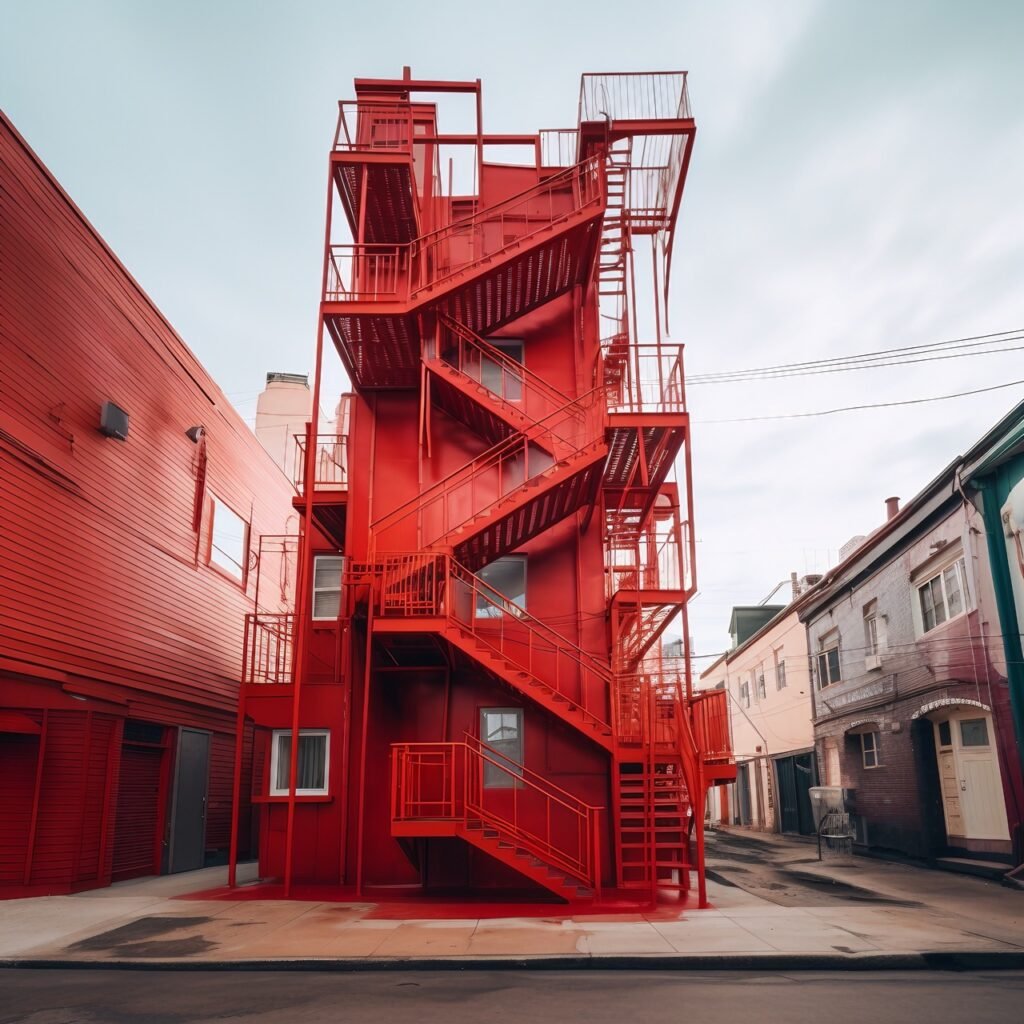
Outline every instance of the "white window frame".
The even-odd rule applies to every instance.
[[[972,609],[970,588],[967,574],[965,554],[961,551],[953,558],[918,578],[914,583],[914,612],[920,635],[926,634],[966,614]],[[931,588],[936,581],[941,594],[943,619],[939,620],[936,614],[934,623],[929,626],[926,620],[924,602],[925,588]],[[946,575],[950,570],[954,572],[960,592],[960,611],[953,615],[949,615],[949,594]],[[937,607],[933,602],[933,610]]]
[[[739,686],[739,698],[745,708],[751,708],[751,688],[749,680],[746,681],[740,681]]]
[[[322,736],[326,738],[324,749],[324,787],[296,788],[296,796],[305,796],[329,795],[330,761],[330,748],[331,738],[329,729],[304,728],[299,730],[300,747],[302,737],[311,736]],[[276,729],[271,733],[270,796],[289,796],[288,786],[282,788],[277,786],[280,751],[280,737],[285,736],[291,737],[292,729]]]
[[[786,666],[783,647],[773,651],[776,677],[776,687],[777,691],[787,687]]]
[[[315,554],[312,578],[311,616],[313,621],[324,622],[333,622],[337,620],[337,615],[316,615],[317,596],[321,594],[337,593],[338,597],[339,614],[341,609],[342,578],[344,567],[344,556],[339,554],[325,554]],[[317,563],[322,560],[336,560],[339,564],[337,582],[337,586],[323,587],[317,587]]]
[[[522,767],[525,759],[525,738],[524,734],[525,718],[523,707],[491,707],[480,707],[479,717],[481,738],[482,742],[495,751],[494,763],[484,762],[482,779],[483,789],[511,789],[521,787]],[[502,751],[501,747],[488,740],[486,733],[486,719],[488,715],[513,716],[516,720],[516,746],[515,757],[511,751]],[[501,767],[501,762],[507,759],[508,765]]]
[[[752,674],[754,692],[756,701],[759,703],[767,698],[767,690],[763,662],[756,667]]]
[[[247,580],[250,543],[251,524],[238,513],[226,502],[211,492],[208,558],[208,564],[224,575],[243,587]],[[232,555],[216,544],[216,536],[218,513],[221,509],[234,518],[243,526],[242,548],[240,553],[241,561],[236,561]]]
[[[818,691],[843,681],[840,637],[837,631],[833,631],[818,639],[819,649],[815,656],[815,673]],[[831,671],[827,671],[828,679],[823,681],[822,664],[828,667],[828,655],[834,649],[836,653],[837,676],[832,678]]]
[[[877,730],[868,730],[859,734],[862,757],[862,764],[865,769],[871,769],[881,767],[880,752],[880,732]],[[871,742],[870,749],[866,741],[867,737],[871,737]],[[867,763],[870,755],[874,763]]]

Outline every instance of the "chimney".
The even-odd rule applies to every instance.
[[[887,521],[892,519],[900,512],[900,500],[898,496],[890,497],[885,500],[886,508],[886,515]]]
[[[797,573],[794,570],[790,575],[792,599],[795,600],[800,596],[800,586]]]

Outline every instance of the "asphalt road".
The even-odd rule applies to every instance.
[[[513,971],[340,973],[318,972],[212,972],[0,969],[0,1023],[31,1024],[181,1024],[185,1022],[269,1022],[291,1024],[314,1022],[412,1022],[416,1024],[566,1024],[577,1021],[598,1024],[689,1022],[697,1024],[865,1024],[940,1022],[944,1024],[1000,1024],[1022,1020],[1024,972],[960,973],[706,973],[606,971]]]
[[[728,832],[713,832],[707,837],[707,857],[708,877],[723,884],[736,887],[778,906],[825,907],[841,904],[915,906],[912,901],[894,899],[853,886],[818,878],[802,869],[803,864],[813,865],[817,863],[817,850],[813,843],[796,843],[780,847],[740,834]]]

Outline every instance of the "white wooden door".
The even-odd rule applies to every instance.
[[[960,799],[960,781],[955,754],[953,748],[952,730],[954,724],[947,719],[934,722],[936,750],[947,837],[961,837],[965,835]]]
[[[995,840],[1009,839],[1007,819],[991,719],[989,714],[972,709],[956,716],[952,721],[952,731],[960,778],[961,804],[964,821],[965,835],[969,838]]]

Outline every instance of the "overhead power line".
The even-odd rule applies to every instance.
[[[730,371],[722,371],[690,375],[687,379],[687,385],[734,383],[817,374],[844,372],[934,361],[978,355],[1000,354],[1024,349],[1024,328],[1010,331],[953,339],[946,341],[887,349],[858,354]]]
[[[721,419],[702,420],[694,421],[703,424],[721,424],[818,417],[848,412],[891,407],[924,404],[995,391],[1024,384],[1024,380],[1016,380],[991,386],[951,394],[921,398],[855,405],[816,411]]]

